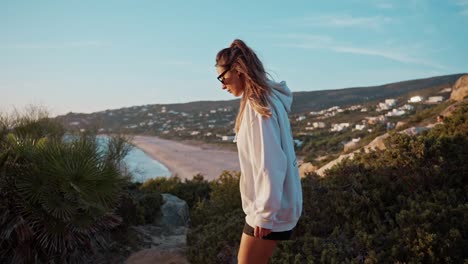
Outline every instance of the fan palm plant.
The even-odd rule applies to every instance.
[[[122,221],[114,213],[125,180],[121,175],[118,165],[125,151],[122,146],[117,144],[123,139],[111,140],[105,152],[98,148],[95,137],[76,137],[73,141],[66,142],[42,129],[38,129],[37,123],[27,123],[28,127],[16,126],[9,134],[1,133],[0,146],[0,262],[25,263],[83,263],[94,253],[90,244],[91,238],[99,234],[101,230],[114,227]],[[51,124],[42,120],[42,124]]]

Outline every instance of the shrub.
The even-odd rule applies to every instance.
[[[174,195],[186,201],[189,207],[189,208],[193,208],[196,203],[204,200],[209,198],[209,194],[211,190],[208,181],[204,180],[202,175],[198,174],[193,177],[193,179],[186,179],[183,183],[180,178],[176,177],[159,177],[147,180],[142,185],[140,189],[144,191],[149,192],[155,191],[161,193],[169,193]]]
[[[121,196],[120,203],[116,211],[116,214],[122,217],[122,223],[121,228],[127,228],[132,225],[141,225],[145,224],[145,209],[141,205],[135,198],[132,194],[127,193]]]
[[[212,191],[209,199],[199,202],[192,211],[191,216],[193,227],[187,236],[187,242],[189,246],[187,253],[189,259],[191,263],[229,263],[236,260],[236,254],[239,244],[244,221],[244,214],[241,207],[241,201],[239,189],[239,173],[224,171],[218,178],[210,183]]]
[[[468,231],[466,223],[468,208],[466,202],[468,161],[468,104],[464,104],[441,124],[417,137],[412,137],[402,134],[392,134],[388,141],[388,150],[357,154],[353,160],[346,160],[328,171],[324,178],[311,174],[302,180],[303,196],[303,214],[294,232],[295,240],[280,242],[270,262],[272,263],[462,263],[468,259]],[[193,263],[234,263],[243,221],[238,196],[238,187],[232,179],[212,184],[210,199],[198,204],[193,213],[195,223],[187,238],[189,260]]]
[[[160,209],[163,202],[163,200],[161,194],[156,192],[152,192],[154,193],[144,193],[142,197],[140,198],[139,203],[142,207],[144,210],[144,219],[146,224],[150,224],[154,222],[156,218],[156,216],[160,213]]]
[[[27,118],[10,123],[1,122],[2,131],[0,141],[0,254],[2,263],[36,263],[40,262],[55,263],[83,263],[92,259],[93,251],[90,244],[91,239],[99,235],[99,231],[117,226],[122,220],[113,213],[118,202],[124,181],[114,160],[97,150],[95,139],[91,137],[79,137],[70,142],[61,141],[62,131],[59,125],[45,118],[34,120]]]

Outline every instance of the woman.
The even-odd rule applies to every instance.
[[[237,97],[241,96],[239,112],[235,122],[236,140],[241,168],[240,189],[243,209],[246,215],[244,228],[238,254],[238,263],[267,263],[275,248],[278,240],[289,240],[293,229],[297,223],[302,211],[302,192],[288,116],[292,102],[292,94],[284,82],[276,83],[268,79],[263,65],[254,52],[243,41],[235,39],[229,47],[218,52],[216,59],[216,67],[219,75],[218,79],[222,84],[222,88]]]

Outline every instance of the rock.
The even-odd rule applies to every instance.
[[[336,159],[328,163],[317,170],[316,173],[320,176],[325,176],[325,172],[329,169],[338,164],[344,159],[346,158],[353,159],[355,153],[360,150],[356,150],[348,154],[345,154],[340,156]],[[385,139],[389,137],[389,133],[385,133],[385,134],[375,138],[371,143],[364,147],[365,152],[369,152],[377,149],[384,150],[386,147],[384,141]]]
[[[365,145],[364,149],[367,154],[369,152],[377,149],[382,150],[386,149],[386,147],[384,141],[390,136],[388,135],[390,134],[386,133],[382,135],[377,137],[371,142],[366,146]]]
[[[329,169],[341,162],[343,159],[348,158],[352,159],[354,157],[354,153],[355,152],[339,156],[338,158],[330,162],[323,166],[315,172],[320,176],[325,176],[325,172]]]
[[[310,163],[311,162],[308,162],[301,164],[298,169],[299,169],[299,173],[301,178],[305,177],[308,173],[315,172],[318,168]]]
[[[164,203],[161,207],[161,216],[156,220],[154,225],[150,225],[132,226],[132,229],[138,233],[144,249],[132,254],[125,263],[128,264],[165,263],[182,264],[189,263],[185,257],[186,241],[186,235],[189,229],[188,227],[190,222],[188,205],[185,201],[171,194],[162,194]]]
[[[351,141],[351,142],[346,143],[344,146],[344,151],[346,152],[356,149],[358,147],[358,143],[356,142]]]
[[[452,113],[458,109],[460,105],[462,105],[466,103],[468,103],[468,98],[465,99],[461,101],[456,103],[449,106],[439,114],[443,115],[444,117],[448,117],[452,115]]]
[[[463,75],[457,80],[454,86],[451,94],[450,99],[457,101],[462,101],[467,95],[468,97],[468,75]]]
[[[428,126],[422,127],[411,127],[401,131],[398,133],[404,133],[410,136],[414,136],[418,135],[424,131],[425,131],[434,127],[435,124],[429,124]]]
[[[407,122],[402,121],[398,121],[395,127],[395,129],[397,129],[407,124]]]
[[[183,226],[188,227],[190,218],[189,217],[189,209],[187,203],[183,200],[173,195],[164,193],[166,194],[162,194],[163,199],[164,203],[161,207],[161,213],[162,215],[160,219],[158,219],[157,224],[166,227],[179,227]]]

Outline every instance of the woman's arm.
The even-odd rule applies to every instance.
[[[253,145],[252,158],[254,171],[257,173],[252,176],[254,177],[255,201],[255,225],[267,229],[271,229],[273,225],[273,221],[277,211],[281,208],[281,203],[283,187],[286,171],[286,156],[282,148],[281,143],[280,129],[275,112],[268,118],[264,117],[252,110],[254,113],[250,128]]]

